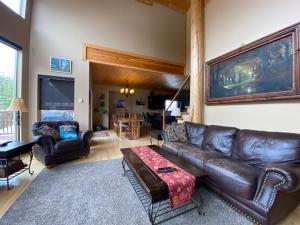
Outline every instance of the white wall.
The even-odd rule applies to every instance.
[[[4,3],[0,2],[0,36],[1,36],[18,45],[22,47],[22,63],[21,74],[18,74],[18,82],[19,88],[17,92],[18,97],[24,98],[26,105],[28,102],[28,83],[29,53],[30,31],[31,16],[32,0],[27,0],[25,20],[7,7]],[[27,133],[28,127],[27,125],[28,117],[27,113],[23,113],[22,118],[22,122],[21,135],[24,140],[28,137]],[[31,110],[31,108],[28,109]]]
[[[256,40],[295,23],[300,22],[300,0],[253,0],[249,1],[237,0],[211,0],[207,5],[205,11],[205,49],[206,61],[210,60],[237,48],[242,45]],[[258,103],[230,104],[205,107],[205,122],[208,124],[216,124],[234,126],[241,128],[259,129],[263,130],[278,131],[300,132],[300,100],[284,100],[282,101],[266,101]]]
[[[152,7],[142,4],[134,0],[64,0],[34,0],[32,17],[31,40],[29,96],[30,96],[30,124],[34,121],[38,120],[37,105],[37,74],[65,76],[75,77],[75,119],[79,121],[82,128],[86,130],[89,126],[89,105],[88,101],[90,84],[88,62],[81,61],[81,45],[85,42],[159,58],[184,63],[185,59],[185,16],[167,8],[156,4]],[[73,60],[73,71],[72,75],[63,75],[49,72],[49,56],[67,57]],[[84,102],[80,103],[76,100],[83,98]]]

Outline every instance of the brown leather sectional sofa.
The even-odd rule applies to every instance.
[[[210,126],[192,123],[185,123],[188,139],[186,143],[174,142],[169,142],[166,133],[163,134],[164,142],[163,149],[187,161],[208,174],[207,179],[203,181],[207,187],[218,195],[230,205],[248,217],[257,224],[268,225],[276,224],[280,220],[288,215],[300,202],[300,134],[258,131],[254,130],[240,130],[234,127]]]

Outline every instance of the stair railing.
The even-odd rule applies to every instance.
[[[172,104],[173,104],[175,100],[176,101],[178,97],[183,91],[186,85],[190,80],[190,74],[184,81],[181,85],[179,89],[174,96],[171,102],[166,109],[165,108],[162,112],[163,121],[162,126],[163,130],[165,129],[166,125],[166,113],[170,108]]]

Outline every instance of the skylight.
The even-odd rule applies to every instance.
[[[16,13],[24,18],[25,18],[25,12],[26,4],[26,0],[0,0],[0,2],[2,2],[6,5],[12,10]]]

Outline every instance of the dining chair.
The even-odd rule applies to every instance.
[[[112,114],[113,124],[114,131],[117,135],[119,138],[119,125],[118,118],[117,114]]]
[[[140,134],[140,121],[137,114],[134,113],[130,115],[129,121],[128,126],[129,124],[128,131],[128,135],[129,139],[135,139],[139,138]]]
[[[122,137],[126,137],[128,132],[128,129],[129,125],[128,127],[129,118],[125,118],[124,115],[122,116],[118,116],[116,119],[117,128],[118,132],[118,136],[119,138]]]

